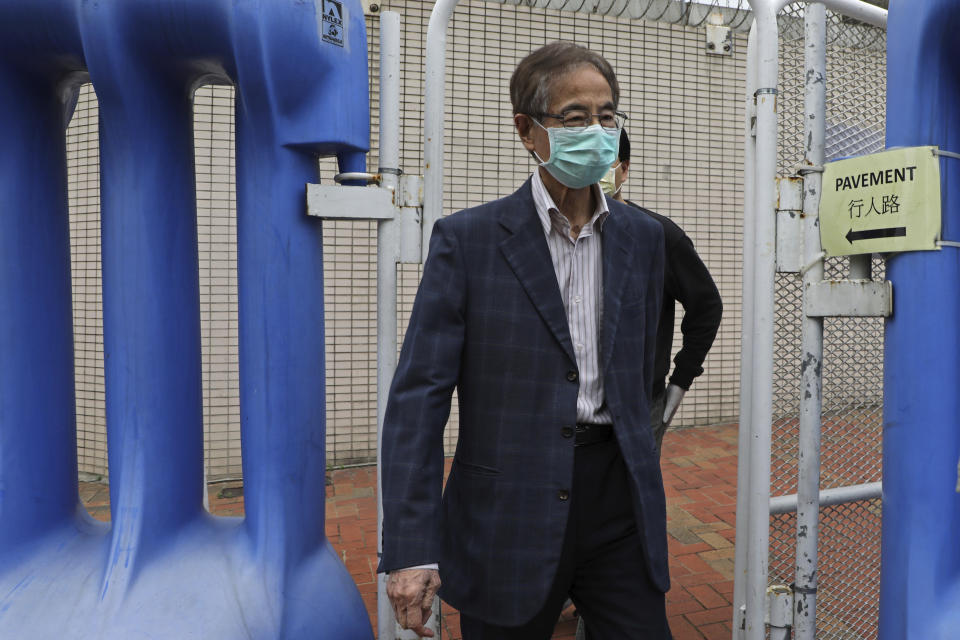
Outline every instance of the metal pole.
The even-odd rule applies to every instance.
[[[887,21],[887,10],[860,0],[804,0],[810,4],[821,4],[830,10],[878,27],[885,28]]]
[[[434,224],[442,215],[443,207],[444,156],[443,149],[444,138],[443,117],[445,86],[445,58],[447,29],[450,19],[459,0],[436,0],[428,25],[425,60],[424,131],[425,135],[424,160],[424,193],[422,255],[425,262],[429,246],[429,240]]]
[[[755,22],[748,38],[746,65],[746,91],[744,117],[744,185],[742,307],[740,386],[738,445],[736,534],[735,551],[733,633],[734,640],[742,640],[745,621],[742,610],[746,603],[747,534],[749,518],[749,503],[747,499],[747,491],[750,484],[750,470],[749,461],[751,417],[753,310],[754,253],[751,249],[754,241],[754,180],[756,141],[753,131],[755,120],[754,97],[757,81],[755,32],[756,26]]]
[[[393,219],[378,221],[377,298],[377,397],[378,422],[377,443],[378,458],[377,473],[377,541],[378,557],[382,552],[382,523],[383,517],[380,468],[382,449],[382,432],[388,394],[397,363],[397,264],[400,258],[400,222],[396,214]],[[400,14],[392,11],[384,11],[380,17],[380,127],[379,172],[382,176],[381,186],[394,192],[396,205],[399,185],[400,101]],[[378,622],[378,639],[383,640],[412,639],[418,637],[411,632],[400,629],[386,594],[386,574],[377,574],[378,596],[377,602]],[[439,639],[439,598],[434,602],[434,614],[429,625]]]
[[[877,482],[853,485],[823,490],[819,494],[819,503],[820,507],[878,499],[882,497],[882,482]],[[779,496],[770,499],[770,514],[776,514],[790,513],[798,510],[798,497],[795,493],[791,495]]]
[[[817,579],[822,392],[823,318],[803,315],[801,327],[801,365],[797,523],[794,610],[794,632],[797,640],[814,640],[816,625],[816,601]],[[804,139],[807,144],[804,167],[814,167],[803,176],[803,262],[812,265],[804,274],[802,281],[804,303],[809,285],[822,281],[824,272],[823,261],[814,259],[821,251],[818,216],[822,179],[821,170],[825,157],[826,8],[821,4],[813,3],[805,6],[805,126]]]
[[[754,196],[755,237],[751,248],[754,268],[751,409],[751,428],[749,454],[750,480],[748,491],[748,538],[745,634],[746,640],[764,640],[766,636],[764,617],[766,606],[766,587],[768,568],[770,475],[770,453],[772,410],[774,307],[776,174],[777,162],[777,125],[776,102],[778,66],[778,34],[776,18],[777,5],[763,0],[751,0],[756,22],[757,36],[756,142]]]
[[[379,106],[380,118],[379,170],[383,175],[383,185],[395,191],[398,183],[400,150],[399,106],[400,98],[400,58],[401,30],[399,13],[392,11],[383,11],[380,16],[380,102]]]

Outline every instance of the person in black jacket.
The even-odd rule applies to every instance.
[[[663,437],[692,381],[704,372],[702,366],[706,356],[713,343],[721,321],[722,303],[719,292],[707,268],[697,253],[691,240],[674,221],[623,198],[622,187],[628,176],[630,161],[630,143],[626,131],[622,129],[618,159],[601,183],[602,190],[616,200],[627,203],[660,223],[665,233],[666,262],[664,276],[664,293],[657,338],[651,409],[651,423],[659,452]],[[685,310],[681,324],[682,347],[674,359],[675,366],[667,384],[674,331],[675,302],[679,302]]]

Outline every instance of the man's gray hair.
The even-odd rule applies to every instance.
[[[510,80],[510,93],[514,114],[520,113],[539,117],[548,111],[551,98],[552,85],[560,77],[584,65],[591,65],[604,76],[611,88],[614,106],[618,105],[620,94],[618,82],[611,66],[602,56],[586,48],[571,42],[558,41],[544,46],[527,55],[517,66]]]

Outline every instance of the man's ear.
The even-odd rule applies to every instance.
[[[621,167],[620,165],[622,179],[625,181],[627,180],[630,163],[629,159],[621,162]]]
[[[520,139],[524,147],[531,152],[535,149],[533,137],[533,130],[534,124],[529,115],[517,113],[514,117],[514,123]]]

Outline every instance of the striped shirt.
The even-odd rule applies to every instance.
[[[600,185],[593,185],[597,201],[597,207],[589,222],[583,226],[575,240],[570,236],[571,226],[569,220],[560,212],[541,179],[540,172],[537,168],[532,175],[532,193],[537,212],[543,227],[566,313],[571,340],[573,344],[579,373],[579,388],[577,400],[577,422],[588,424],[612,424],[612,416],[605,402],[603,379],[600,370],[600,332],[602,316],[603,285],[602,272],[602,230],[604,221],[610,213]]]

